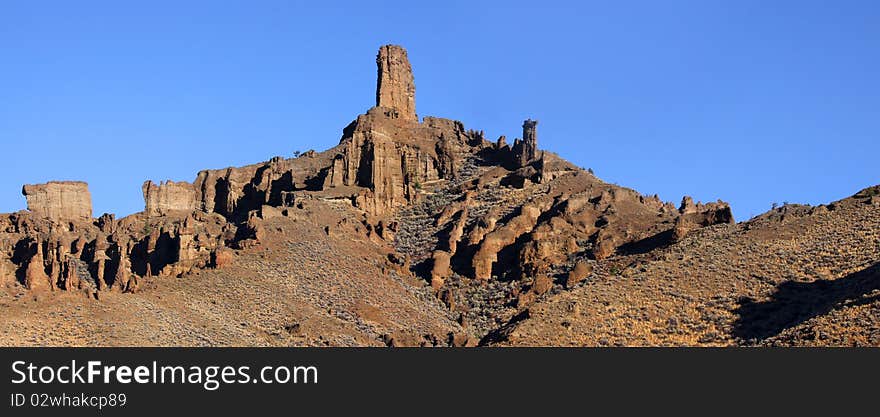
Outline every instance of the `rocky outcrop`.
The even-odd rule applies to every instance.
[[[689,196],[684,196],[679,209],[680,216],[676,218],[672,233],[672,241],[678,241],[684,238],[689,232],[702,227],[706,227],[718,224],[734,224],[735,221],[728,203],[724,202],[720,200],[713,203],[694,203],[693,199]]]
[[[337,153],[327,170],[322,187],[323,191],[344,187],[358,187],[350,190],[352,204],[372,215],[383,215],[416,200],[424,184],[433,181],[452,178],[462,153],[474,148],[471,143],[484,144],[476,139],[474,132],[466,132],[460,122],[444,119],[426,117],[423,123],[393,118],[384,108],[373,108],[346,128]]]
[[[34,246],[36,246],[35,253],[28,262],[25,274],[25,287],[32,291],[50,291],[54,289],[54,286],[45,270],[45,265],[42,247],[39,243]]]
[[[30,212],[0,217],[0,239],[6,254],[0,264],[0,278],[36,289],[46,288],[136,291],[143,278],[154,276],[182,276],[200,268],[225,266],[233,262],[230,247],[242,248],[258,243],[266,233],[262,220],[281,216],[300,199],[341,197],[370,214],[383,214],[416,200],[423,183],[454,176],[462,148],[474,140],[459,122],[428,117],[420,124],[415,116],[414,85],[405,50],[390,46],[380,49],[378,62],[377,106],[346,129],[339,148],[323,153],[308,151],[290,159],[277,157],[260,164],[200,172],[193,183],[168,181],[156,184],[149,180],[143,184],[144,212],[119,220],[108,214],[94,221],[87,184],[78,182],[57,182],[23,187]],[[365,225],[381,240],[393,239],[394,224],[380,219]],[[70,223],[58,228],[56,223]]]
[[[526,119],[523,124],[523,138],[515,140],[512,150],[514,163],[519,167],[524,167],[537,158],[537,137],[536,128],[538,121],[529,119]]]
[[[570,289],[579,283],[585,280],[592,273],[593,269],[591,265],[584,261],[579,261],[575,266],[568,274],[566,278],[565,284],[566,288]]]
[[[542,153],[524,167],[512,171],[499,167],[486,170],[474,180],[462,186],[467,199],[450,203],[435,212],[435,224],[439,229],[437,244],[431,256],[430,280],[435,291],[439,291],[453,272],[463,276],[484,280],[495,276],[509,280],[529,281],[544,275],[557,275],[564,279],[570,270],[567,281],[572,286],[589,276],[589,265],[584,259],[604,260],[621,254],[646,252],[673,242],[674,226],[680,222],[694,228],[733,221],[728,206],[724,202],[688,205],[679,212],[672,203],[663,203],[657,196],[644,196],[632,190],[604,183],[587,172],[574,168],[555,157]],[[482,215],[456,225],[462,228],[448,226],[459,212],[465,210]],[[532,196],[523,203],[522,192]]]
[[[145,212],[149,215],[157,215],[166,214],[174,212],[190,212],[202,205],[197,205],[197,197],[195,188],[192,184],[184,182],[177,182],[169,181],[163,182],[157,185],[151,181],[146,181],[142,187],[143,194],[145,202]]]
[[[526,178],[532,180],[537,178],[543,168],[544,163],[543,158],[538,151],[537,136],[537,128],[538,121],[530,119],[526,119],[522,124],[523,137],[515,139],[512,146],[507,144],[505,136],[501,136],[492,147],[494,151],[492,157],[496,163],[514,172],[508,182],[521,182]]]
[[[426,203],[419,225],[432,231],[406,231],[405,235],[419,234],[418,253],[406,253],[405,262],[393,262],[392,270],[405,274],[418,270],[431,284],[436,294],[446,294],[448,305],[455,304],[447,284],[454,275],[486,281],[496,276],[529,284],[524,300],[532,300],[550,291],[559,277],[570,288],[588,277],[592,262],[630,251],[644,251],[680,238],[694,228],[734,221],[726,203],[697,204],[686,198],[679,211],[672,205],[602,181],[553,154],[537,149],[537,120],[523,120],[522,137],[509,145],[503,135],[494,143],[487,141],[483,131],[467,130],[460,121],[434,117],[417,118],[415,107],[415,85],[405,49],[389,44],[378,51],[376,105],[344,128],[338,146],[324,152],[295,152],[296,158],[277,157],[252,165],[200,171],[193,182],[143,183],[144,211],[120,220],[109,214],[93,220],[87,184],[63,181],[23,187],[30,211],[0,217],[0,280],[18,282],[32,289],[136,292],[152,276],[182,277],[203,268],[221,268],[234,262],[235,250],[245,250],[262,242],[278,227],[269,220],[311,215],[312,202],[351,214],[353,220],[322,226],[326,237],[363,236],[385,249],[401,235],[399,211]]]
[[[239,168],[230,168],[218,170],[206,170],[199,173],[194,184],[196,196],[196,208],[205,212],[221,214],[231,220],[238,221],[246,220],[249,213],[267,204],[275,206],[282,205],[285,193],[291,192],[297,189],[294,179],[293,160],[276,157],[267,162]],[[300,188],[307,188],[305,184]]]
[[[378,70],[376,97],[376,106],[393,110],[394,116],[407,120],[417,120],[415,105],[415,87],[412,69],[405,49],[396,45],[385,45],[380,48],[376,59]]]
[[[515,242],[519,237],[533,229],[541,214],[549,209],[552,201],[545,200],[525,204],[520,208],[519,213],[503,226],[485,235],[473,257],[472,264],[474,278],[486,280],[491,278],[494,265],[498,259],[498,254],[501,250]]]
[[[37,216],[54,220],[60,222],[87,220],[92,218],[92,205],[87,183],[71,181],[54,181],[43,184],[23,186],[22,193],[26,198],[28,210]]]
[[[15,282],[14,269],[14,265],[3,255],[0,259],[0,286],[6,286],[11,284]]]
[[[442,288],[446,280],[451,274],[451,261],[452,255],[447,251],[441,250],[433,251],[432,258],[432,267],[430,275],[430,283],[433,290],[437,291]]]

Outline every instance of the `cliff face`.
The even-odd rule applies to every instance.
[[[63,221],[91,219],[92,212],[91,196],[88,189],[88,185],[84,182],[64,181],[53,181],[45,184],[31,185],[24,185],[22,192],[27,201],[28,210],[38,216]]]
[[[146,181],[142,188],[145,204],[145,213],[152,215],[157,215],[172,212],[191,212],[197,208],[197,202],[196,191],[192,184],[183,182],[177,183],[171,181],[163,182],[157,185],[151,181]]]
[[[455,176],[455,168],[466,155],[477,152],[487,145],[478,133],[465,131],[461,122],[445,119],[426,117],[423,123],[397,118],[385,108],[375,107],[360,117],[346,128],[337,153],[325,174],[322,190],[331,190],[338,187],[361,187],[349,197],[354,205],[373,215],[391,214],[395,209],[416,201],[423,186],[441,180],[449,180]]]
[[[289,193],[297,189],[308,188],[303,184],[295,185],[293,161],[277,157],[267,162],[240,168],[230,168],[219,170],[207,170],[199,173],[194,184],[196,201],[196,207],[200,210],[211,213],[217,213],[235,221],[245,220],[249,213],[266,205],[282,206]]]

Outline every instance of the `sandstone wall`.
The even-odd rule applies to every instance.
[[[358,194],[353,196],[353,205],[370,213],[378,215],[387,213],[395,208],[412,202],[425,182],[453,177],[463,153],[472,151],[471,143],[484,144],[474,139],[479,133],[465,131],[461,123],[453,120],[426,117],[424,123],[397,118],[384,107],[376,107],[362,115],[345,130],[335,159],[329,164],[322,186],[323,190],[338,187],[349,186],[364,187]]]
[[[230,168],[218,170],[207,170],[199,173],[194,184],[196,196],[197,209],[210,213],[217,213],[231,219],[240,220],[246,219],[248,213],[261,207],[266,204],[277,206],[282,205],[282,194],[295,190],[294,181],[293,165],[292,160],[276,157],[267,162],[238,168]]]
[[[92,205],[87,183],[70,181],[53,181],[45,184],[25,185],[21,191],[26,198],[28,210],[38,216],[58,221],[65,221],[86,220],[92,218]]]
[[[185,182],[175,182],[171,181],[163,182],[157,185],[151,181],[147,181],[143,185],[142,189],[145,202],[145,212],[149,215],[158,215],[176,211],[181,212],[188,212],[199,208],[196,201],[196,191],[192,184]]]

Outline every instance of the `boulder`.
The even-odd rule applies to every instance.
[[[578,261],[574,267],[568,274],[565,284],[566,288],[571,289],[577,284],[583,281],[591,274],[593,270],[592,265],[584,261]]]
[[[553,284],[553,280],[547,274],[541,274],[536,276],[533,284],[532,285],[531,291],[538,295],[542,295],[548,292],[552,288]]]
[[[231,249],[225,248],[219,248],[214,252],[213,257],[213,264],[214,268],[221,268],[225,267],[229,265],[233,262],[234,258],[234,253]]]
[[[438,250],[433,253],[432,258],[431,281],[431,285],[434,291],[438,291],[443,285],[446,279],[450,276],[451,272],[450,266],[451,256],[449,252]]]

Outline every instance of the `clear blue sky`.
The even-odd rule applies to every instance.
[[[593,168],[600,178],[678,203],[685,193],[701,200],[727,199],[739,221],[767,210],[772,202],[824,203],[880,182],[878,163],[880,138],[880,1],[742,1],[488,2],[363,2],[227,1],[6,1],[0,7],[0,213],[25,208],[20,185],[61,178],[89,181],[96,213],[113,212],[123,216],[143,209],[140,185],[146,180],[193,180],[198,170],[254,163],[298,150],[329,148],[338,142],[343,127],[374,103],[376,48],[385,43],[405,45],[415,70],[418,113],[462,120],[468,128],[484,129],[489,138],[520,136],[522,119],[538,118],[539,146],[556,152],[580,166]]]

